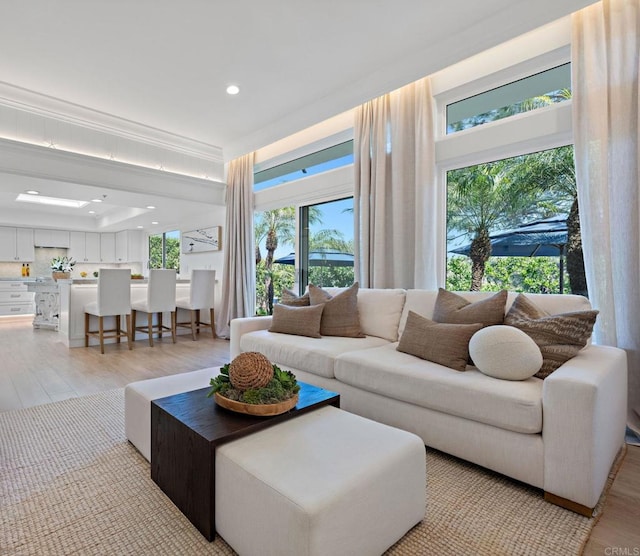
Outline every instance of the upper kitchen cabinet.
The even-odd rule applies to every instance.
[[[0,227],[0,261],[6,261],[31,262],[35,259],[34,236],[34,229],[26,228]]]
[[[69,234],[69,247],[68,256],[74,259],[78,262],[95,263],[101,262],[101,255],[100,246],[101,248],[100,234],[93,232],[79,232],[71,231]]]
[[[138,230],[127,230],[115,233],[116,239],[116,263],[129,262],[142,262],[142,232]]]
[[[69,236],[70,232],[64,230],[34,229],[34,243],[36,247],[67,248],[69,248],[69,243],[70,241]]]
[[[103,263],[112,263],[116,261],[116,233],[100,233],[100,261]]]

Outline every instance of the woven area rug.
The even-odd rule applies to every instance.
[[[115,390],[96,395],[0,414],[0,555],[128,554],[225,555],[235,553],[221,538],[209,544],[151,481],[149,464],[124,438],[124,390]],[[427,506],[424,520],[387,552],[393,555],[443,554],[506,555],[580,554],[595,521],[544,502],[540,491],[436,451],[427,450]]]

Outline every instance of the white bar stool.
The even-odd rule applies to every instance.
[[[153,335],[155,331],[161,339],[165,329],[171,331],[173,343],[176,343],[176,271],[172,269],[150,269],[146,299],[132,303],[132,330],[134,342],[136,331],[148,333],[149,345],[153,348]],[[147,313],[147,326],[136,326],[137,312]],[[163,312],[171,312],[171,327],[163,326]],[[156,326],[152,323],[154,312],[158,314]]]
[[[200,333],[200,327],[210,327],[212,331],[212,337],[216,339],[214,313],[215,289],[215,270],[198,270],[194,269],[191,273],[191,278],[190,293],[189,297],[180,298],[176,300],[176,307],[190,311],[191,319],[189,322],[177,323],[177,326],[186,327],[191,329],[192,339],[196,341],[196,332]],[[200,311],[209,309],[210,315],[210,323],[200,321]]]
[[[99,337],[101,354],[104,354],[104,338],[115,338],[118,344],[123,336],[128,339],[128,347],[132,350],[131,335],[131,326],[130,317],[131,313],[130,292],[130,269],[99,269],[97,288],[97,301],[83,306],[85,321],[84,327],[85,333],[85,347],[89,347],[89,336],[95,336]],[[116,321],[114,329],[105,330],[103,319],[109,316],[114,316]],[[98,316],[98,330],[90,330],[90,315]],[[121,329],[121,318],[122,314],[126,315],[126,332]]]

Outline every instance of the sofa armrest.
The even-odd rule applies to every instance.
[[[258,317],[236,318],[231,321],[230,326],[230,356],[232,360],[241,353],[240,342],[242,335],[253,331],[270,329],[272,320],[272,316],[260,316]]]
[[[574,358],[564,364],[544,381],[543,395],[544,491],[590,508],[595,506],[605,485],[612,464],[624,440],[627,402],[627,363],[626,352],[619,348],[591,345],[584,349]]]

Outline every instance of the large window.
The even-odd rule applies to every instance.
[[[448,134],[466,129],[567,100],[571,97],[571,65],[567,63],[470,97],[447,105],[446,112],[446,125]]]
[[[174,269],[179,273],[180,267],[180,232],[176,230],[149,236],[149,267],[153,269],[162,269],[160,268]]]
[[[586,288],[582,258],[573,151],[573,146],[562,147],[452,170],[447,173],[447,288],[454,290],[498,290],[505,289],[522,292],[559,293],[569,289],[574,293],[584,294]]]

